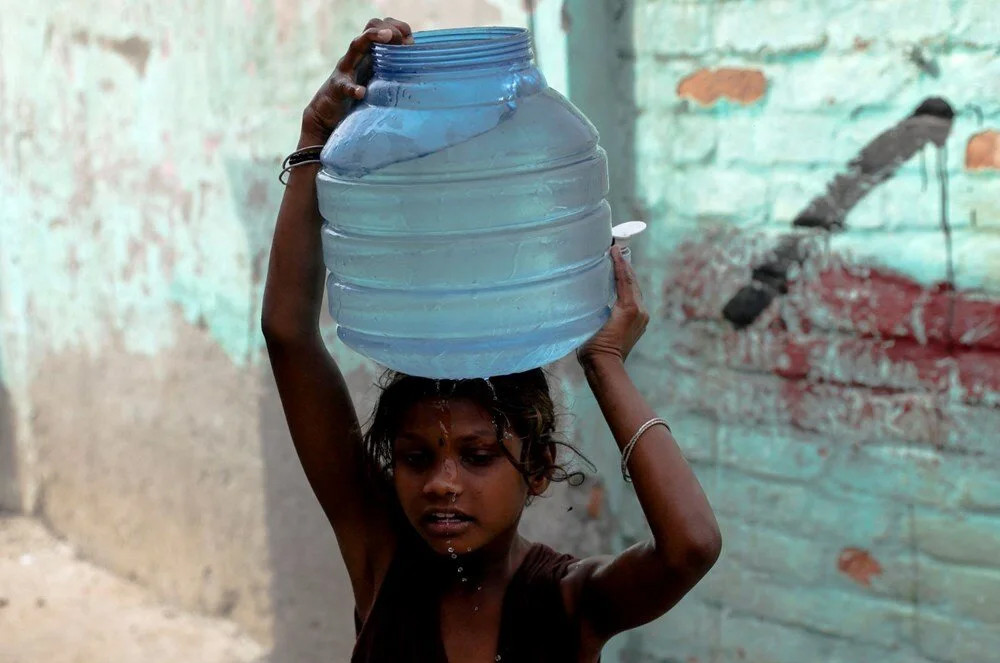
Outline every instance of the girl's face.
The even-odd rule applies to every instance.
[[[481,548],[501,534],[515,531],[529,493],[528,483],[501,450],[489,413],[471,399],[424,399],[411,406],[403,416],[394,444],[393,470],[395,487],[400,504],[410,523],[433,550],[441,554],[452,552],[465,553]],[[520,458],[521,441],[508,427],[503,443],[513,458]],[[536,493],[544,488],[544,480],[540,480]]]

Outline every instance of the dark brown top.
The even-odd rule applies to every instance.
[[[513,663],[577,663],[579,631],[566,614],[560,589],[560,581],[576,558],[567,554],[562,554],[543,544],[532,545],[512,578],[504,595],[498,645],[501,661]],[[439,593],[434,591],[436,574],[418,568],[419,562],[408,561],[412,556],[397,554],[389,569],[366,621],[362,626],[355,610],[355,623],[358,636],[350,663],[448,663],[440,633],[439,612]]]

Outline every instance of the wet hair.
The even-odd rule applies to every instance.
[[[560,437],[556,430],[556,412],[546,374],[541,367],[524,372],[484,378],[454,380],[419,377],[387,369],[376,384],[382,390],[363,434],[363,439],[372,479],[384,487],[392,481],[394,441],[404,414],[410,407],[422,399],[439,398],[451,399],[466,398],[475,402],[490,414],[496,433],[496,438],[503,452],[526,481],[543,477],[555,482],[566,481],[575,486],[583,483],[584,475],[581,471],[569,471],[566,464],[559,462],[558,453],[560,447],[568,449],[593,469],[593,464],[574,446]],[[515,458],[502,442],[508,428],[523,440],[520,458]]]

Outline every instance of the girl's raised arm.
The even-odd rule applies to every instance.
[[[323,342],[318,325],[325,273],[320,240],[321,218],[317,204],[316,177],[319,165],[311,164],[292,168],[280,207],[271,250],[263,302],[262,327],[275,380],[294,445],[312,489],[334,529],[351,581],[358,610],[363,619],[373,600],[376,586],[394,552],[395,542],[387,514],[366,484],[360,426],[344,377]],[[408,24],[388,18],[370,20],[363,33],[351,42],[350,48],[304,112],[299,148],[323,144],[348,111],[351,101],[363,97],[366,82],[355,77],[373,42],[413,43]]]
[[[643,432],[626,460],[638,500],[651,530],[651,539],[627,549],[619,555],[588,558],[576,563],[563,580],[563,595],[568,612],[577,615],[585,631],[583,637],[599,645],[618,633],[644,624],[666,613],[712,568],[721,551],[721,536],[713,511],[699,483],[668,428],[654,424]],[[618,298],[607,324],[576,353],[614,438],[623,452],[641,426],[657,416],[630,379],[623,365],[626,357],[644,331],[650,317],[644,308],[634,271],[613,246]]]

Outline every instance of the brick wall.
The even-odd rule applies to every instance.
[[[835,0],[653,0],[634,3],[632,42],[620,56],[635,67],[636,214],[651,225],[634,260],[656,316],[630,364],[631,373],[674,426],[719,515],[725,539],[724,557],[706,580],[669,615],[625,640],[622,661],[748,661],[753,663],[995,661],[1000,650],[1000,257],[1000,13],[990,0]],[[932,96],[940,98],[954,111],[941,149],[931,140],[871,188],[843,217],[843,229],[792,226],[871,140],[895,126],[906,126],[864,154],[869,165],[914,137],[911,113]],[[725,304],[757,275],[757,292],[774,284],[774,266],[782,267],[775,299],[741,330],[723,317]],[[609,490],[624,540],[642,533],[634,496]],[[791,234],[805,259],[781,262],[775,251]]]

